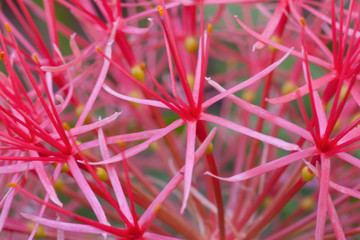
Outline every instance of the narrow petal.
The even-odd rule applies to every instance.
[[[236,16],[234,16],[236,20],[243,29],[251,35],[262,42],[271,46],[283,52],[288,52],[289,48],[285,46],[267,39],[262,36],[247,26]],[[311,56],[309,56],[309,61],[313,62],[319,65],[328,69],[332,69],[333,65],[333,64],[326,62],[323,60],[317,57]],[[298,51],[292,51],[291,55],[292,55],[301,59],[305,58],[304,57],[302,53]]]
[[[289,131],[295,133],[300,136],[311,142],[313,142],[313,140],[311,134],[306,130],[302,128],[297,125],[290,122],[283,118],[279,117],[279,116],[268,111],[260,107],[250,103],[235,96],[235,95],[232,94],[228,96],[230,100],[243,109],[260,117],[268,121]],[[225,89],[217,83],[209,78],[207,78],[208,83],[212,86],[217,90],[221,92],[225,92]]]
[[[170,132],[184,124],[184,122],[182,119],[178,119],[171,124],[165,128],[164,128],[156,134],[155,134],[146,141],[137,145],[136,146],[126,150],[124,153],[120,153],[110,158],[110,159],[99,162],[89,162],[90,165],[101,165],[118,162],[123,160],[125,156],[125,158],[129,158],[141,152],[146,150],[149,146],[152,143],[158,140],[166,135]]]
[[[357,158],[352,155],[351,155],[347,153],[337,153],[336,156],[345,161],[360,169],[360,159]]]
[[[334,205],[330,195],[328,195],[328,198],[327,205],[329,217],[333,227],[336,237],[337,240],[346,240],[344,232],[342,226],[341,222],[337,213]]]
[[[278,3],[276,8],[270,19],[267,22],[267,24],[261,35],[264,38],[269,39],[273,34],[276,29],[277,28],[281,18],[286,10],[284,2],[280,2]],[[264,44],[260,41],[258,41],[253,45],[253,49],[251,50],[259,49],[263,48]]]
[[[202,52],[203,48],[205,52],[207,47],[206,45],[208,36],[207,31],[205,31],[204,36],[204,40],[200,39],[199,42],[200,44],[198,48],[198,57],[196,66],[194,83],[193,92],[194,100],[197,104],[199,100],[199,96],[200,84],[202,80],[201,77],[201,73],[203,61],[203,57],[202,56],[206,53]],[[204,46],[202,46],[203,44],[204,42]]]
[[[110,94],[120,99],[127,101],[141,104],[151,106],[163,108],[168,109],[170,108],[161,102],[160,101],[143,99],[127,96],[119,93],[110,88],[108,85],[104,84],[103,89]]]
[[[72,128],[70,131],[70,132],[72,136],[76,136],[81,134],[86,133],[93,130],[101,127],[114,121],[121,113],[122,112],[115,112],[114,114],[108,117],[93,123],[86,125]]]
[[[112,164],[107,164],[105,166],[116,197],[118,201],[119,206],[121,210],[130,222],[133,223],[133,218],[130,209],[128,205],[122,188],[119,179],[119,177],[115,168]],[[103,159],[105,160],[110,158],[110,154],[106,144],[106,141],[104,135],[103,130],[100,128],[98,132],[100,151]]]
[[[0,203],[0,206],[2,206],[2,209],[0,215],[0,232],[2,232],[3,228],[9,213],[10,212],[13,200],[16,194],[16,192],[14,188],[10,188],[6,194],[3,197]],[[11,182],[15,182],[17,183],[20,179],[21,175],[19,174],[14,174],[11,179]]]
[[[20,163],[12,165],[8,165],[2,166],[0,168],[0,174],[9,174],[23,172],[25,171],[34,169],[34,166],[32,162],[27,162],[25,163]]]
[[[149,23],[150,23],[148,27],[144,28],[140,28],[132,26],[125,25],[121,26],[120,27],[122,32],[127,33],[134,35],[139,35],[147,33],[151,28],[153,25],[153,20],[152,18],[148,18]]]
[[[157,212],[156,210],[167,198],[181,182],[184,178],[184,174],[185,166],[178,171],[178,172],[169,182],[159,194],[145,211],[139,220],[139,224],[141,225],[143,229],[147,229],[151,225],[153,220],[155,217]],[[214,137],[216,132],[216,128],[215,128],[211,130],[211,131],[195,153],[195,165],[199,159],[205,154],[206,150],[210,144]]]
[[[322,240],[324,236],[324,232],[327,215],[327,205],[329,189],[330,173],[330,159],[327,157],[321,156],[321,166],[320,187],[320,191],[318,200],[317,217],[315,235],[315,240]]]
[[[216,178],[222,180],[230,182],[238,182],[246,180],[260,175],[271,171],[288,165],[301,159],[309,157],[315,154],[317,151],[315,147],[309,147],[309,148],[293,153],[275,160],[269,162],[241,173],[228,178],[219,177],[214,175],[209,172],[204,173],[206,174]]]
[[[106,140],[107,144],[114,144],[120,142],[118,141],[124,142],[139,141],[150,138],[152,136],[162,130],[160,129],[155,129],[151,130],[147,130],[145,131],[132,133],[119,135],[107,137]],[[98,139],[87,142],[85,142],[79,145],[79,148],[81,151],[97,147],[99,146],[99,141]]]
[[[153,233],[147,232],[145,234],[144,232],[143,239],[146,240],[181,240],[181,239],[173,237],[165,236]]]
[[[251,85],[261,80],[270,73],[276,68],[289,56],[293,49],[290,49],[284,56],[267,67],[266,68],[247,80],[246,80],[239,84],[211,98],[203,103],[203,108],[205,109],[224,98]]]
[[[332,181],[329,181],[329,186],[335,190],[337,191],[345,194],[355,198],[360,199],[360,192],[351,188],[348,188],[344,186],[338,184]],[[304,162],[315,175],[319,178],[319,174],[317,170],[313,165],[306,161],[304,161]]]
[[[29,220],[40,224],[47,227],[65,231],[76,233],[99,234],[109,234],[109,233],[89,225],[72,223],[63,222],[35,216],[30,214],[21,213],[21,215],[25,218]]]
[[[104,58],[104,62],[98,77],[96,83],[90,96],[87,101],[83,110],[75,126],[77,127],[81,126],[84,122],[92,107],[103,85],[107,75],[110,65],[110,61]],[[112,31],[105,50],[105,55],[109,58],[111,59],[112,49],[112,45],[114,41],[116,30],[117,32],[118,19],[114,24]]]
[[[184,181],[184,195],[181,209],[181,213],[183,213],[186,207],[187,202],[190,192],[192,179],[192,175],[194,164],[195,156],[194,152],[195,152],[196,128],[197,121],[190,122],[190,120],[187,125],[187,135],[186,156],[185,162]]]
[[[99,201],[87,182],[85,178],[73,157],[70,157],[68,161],[68,167],[79,187],[88,201],[99,221],[101,223],[105,225],[110,225],[106,217],[103,209]]]
[[[290,93],[286,95],[280,97],[269,99],[267,99],[268,102],[272,104],[280,104],[292,101],[309,93],[309,91],[308,84],[305,84],[305,85]],[[313,90],[316,90],[322,86],[330,82],[335,79],[336,75],[336,74],[331,72],[317,79],[312,81],[312,84]]]
[[[323,107],[321,99],[317,91],[313,91],[314,95],[315,104],[316,112],[319,124],[320,132],[320,133],[322,136],[325,132],[327,125],[327,119],[326,114]]]
[[[49,177],[48,177],[44,167],[43,163],[38,161],[34,161],[33,164],[35,168],[35,170],[42,184],[46,191],[49,195],[51,200],[57,205],[61,207],[64,206],[58,198],[55,190],[53,186],[53,184],[51,184]],[[34,157],[38,157],[39,155],[33,151],[30,151],[30,156]]]
[[[215,123],[223,126],[229,129],[231,129],[240,133],[251,137],[257,139],[261,141],[285,150],[290,151],[296,150],[300,150],[299,146],[295,144],[289,143],[277,138],[263,134],[246,127],[237,124],[222,118],[212,115],[204,113],[201,116],[201,120],[203,120]]]

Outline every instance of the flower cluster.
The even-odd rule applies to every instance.
[[[354,239],[359,233],[360,186],[359,182],[360,150],[360,2],[353,0],[314,1],[310,0],[125,0],[4,0],[0,13],[0,235],[0,239],[147,239],[160,240],[183,239],[217,239],[221,240],[244,239]]]

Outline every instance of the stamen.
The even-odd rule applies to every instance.
[[[70,131],[71,127],[70,126],[67,122],[63,122],[62,124],[64,129],[68,131]]]
[[[96,51],[101,52],[102,52],[102,49],[98,46],[95,47]]]
[[[135,66],[130,69],[130,73],[134,78],[143,83],[145,78],[145,74],[143,70],[140,65],[137,65]]]
[[[164,16],[164,12],[162,7],[160,6],[157,7],[157,8],[160,15],[162,18]]]
[[[211,142],[205,152],[205,154],[211,154],[213,151],[213,143]]]
[[[75,109],[75,115],[79,118],[85,107],[83,104],[78,105]],[[85,117],[85,122],[89,122],[91,120],[90,115],[91,114],[87,114],[86,119]]]
[[[212,33],[213,29],[213,28],[212,24],[208,24],[207,29],[207,33],[210,34]]]
[[[294,91],[298,88],[296,84],[292,81],[286,81],[284,85],[283,85],[281,89],[281,93],[282,95],[286,95]]]
[[[58,192],[61,192],[63,190],[64,184],[62,180],[61,179],[57,179],[54,185],[54,189]]]
[[[62,168],[61,171],[63,173],[68,173],[69,172],[69,168],[67,164],[68,163],[65,163]]]
[[[310,181],[314,178],[315,174],[306,166],[304,167],[303,168],[301,172],[302,172],[302,177],[305,182],[309,182]]]
[[[266,207],[270,206],[270,205],[273,201],[274,200],[271,196],[267,196],[264,200],[263,202],[263,206]]]
[[[195,52],[198,48],[198,43],[197,39],[193,36],[187,36],[184,41],[184,45],[186,50],[187,51],[191,53]]]
[[[37,53],[33,53],[33,58],[36,64],[39,64],[39,60],[38,55]]]
[[[120,148],[125,149],[126,147],[126,143],[121,141],[119,141],[116,143]]]
[[[14,187],[14,188],[18,187],[18,184],[13,182],[9,182],[11,183],[8,183],[8,187]]]
[[[300,203],[300,206],[303,210],[308,211],[312,210],[315,205],[315,201],[313,197],[312,196],[308,196],[304,198],[303,198]]]
[[[270,40],[276,43],[281,44],[282,44],[282,38],[278,36],[272,36]],[[278,50],[272,46],[269,45],[268,48],[271,52],[275,52]]]
[[[40,225],[38,225],[36,232],[34,237],[37,238],[45,238],[46,236],[46,230]],[[35,223],[33,222],[29,222],[26,224],[30,231],[31,232],[35,226]]]
[[[98,178],[102,181],[107,181],[108,179],[108,175],[105,169],[101,167],[96,167],[96,174]]]
[[[189,84],[191,91],[193,89],[195,81],[195,78],[193,74],[191,73],[189,73],[185,76],[187,76],[187,80]]]
[[[252,103],[255,99],[255,92],[252,90],[245,90],[242,94],[242,99],[248,102]]]
[[[138,99],[142,98],[142,94],[138,91],[136,90],[134,90],[130,92],[129,95],[131,97],[136,98],[140,98]],[[142,107],[141,106],[141,104],[133,102],[130,102],[130,106],[131,105],[136,108]]]
[[[5,54],[6,53],[2,52],[0,54],[0,60],[3,61],[5,60]]]
[[[302,26],[305,27],[306,26],[306,22],[304,18],[305,17],[302,17],[299,19]]]
[[[11,33],[11,29],[9,25],[10,24],[5,23],[5,28],[7,32]]]

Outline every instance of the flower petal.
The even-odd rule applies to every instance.
[[[196,131],[196,127],[197,121],[189,121],[187,124],[187,135],[186,156],[185,162],[184,179],[184,195],[181,209],[181,213],[183,213],[186,207],[186,204],[190,193],[192,178],[192,174],[194,165],[195,155],[194,153],[195,149]]]
[[[329,189],[330,173],[330,159],[327,157],[321,156],[321,166],[320,187],[320,191],[318,200],[317,217],[315,235],[315,240],[321,240],[324,238],[324,234],[325,226],[327,215],[326,216],[327,210],[327,205]]]
[[[30,214],[21,213],[21,215],[25,218],[29,220],[40,224],[47,227],[65,231],[76,233],[99,234],[109,234],[109,233],[89,225],[72,223],[63,222],[35,216]]]
[[[85,178],[73,157],[70,157],[67,163],[70,171],[78,185],[81,190],[88,201],[99,221],[101,223],[105,225],[110,225],[106,217],[103,209],[99,201],[87,182]]]
[[[130,209],[128,205],[122,188],[119,179],[119,177],[115,168],[113,164],[110,163],[105,165],[111,184],[112,184],[115,195],[118,201],[119,206],[121,210],[130,222],[133,223],[133,218]],[[103,159],[105,160],[110,158],[110,154],[106,144],[106,141],[104,135],[103,130],[100,128],[98,132],[100,151]]]
[[[293,153],[275,160],[271,161],[267,163],[256,167],[231,177],[225,178],[213,175],[212,173],[208,172],[204,174],[209,175],[218,179],[223,180],[229,182],[237,182],[246,180],[260,175],[271,171],[288,165],[294,162],[304,158],[309,157],[313,155],[317,152],[315,147],[309,147],[309,148]]]
[[[252,77],[233,87],[209,99],[202,104],[203,108],[205,109],[224,98],[251,85],[261,80],[267,75],[273,71],[276,68],[289,56],[293,49],[291,47],[284,56],[267,67]]]
[[[261,141],[285,150],[290,151],[296,150],[300,150],[299,146],[295,144],[289,143],[277,138],[263,134],[246,127],[237,124],[222,118],[212,115],[204,113],[203,112],[200,119],[203,120],[215,123],[223,126],[229,129],[231,129],[245,135],[252,137]]]

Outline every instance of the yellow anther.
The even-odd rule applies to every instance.
[[[302,176],[303,180],[307,182],[312,180],[314,178],[315,174],[306,166],[304,168],[303,166],[302,172]]]
[[[226,65],[227,69],[231,70],[232,69],[237,69],[238,65],[238,61],[234,60],[236,59],[230,58],[226,60]]]
[[[145,70],[146,68],[146,64],[143,62],[139,65],[142,70]]]
[[[160,16],[164,16],[164,12],[162,7],[160,6],[157,7],[157,8],[160,15]]]
[[[65,163],[62,168],[61,171],[61,172],[65,173],[69,172],[69,168],[67,164]]]
[[[96,174],[98,178],[102,181],[107,181],[108,179],[108,175],[105,169],[100,167],[96,167]]]
[[[304,18],[302,17],[301,16],[300,21],[301,25],[305,27],[306,26],[306,22]]]
[[[246,101],[250,102],[251,104],[255,99],[255,92],[252,90],[245,90],[242,94],[242,98]]]
[[[186,50],[187,51],[191,53],[195,52],[198,48],[198,43],[197,39],[193,36],[187,36],[184,41],[184,45]]]
[[[341,125],[341,123],[340,119],[338,119],[335,124],[333,130],[334,132],[338,131]]]
[[[129,96],[135,98],[140,99],[142,98],[142,94],[138,91],[136,90],[132,90],[129,94]],[[137,108],[141,106],[139,103],[131,102],[130,103],[133,107]]]
[[[67,122],[63,122],[62,124],[64,129],[68,131],[72,128],[70,126]]]
[[[185,76],[187,76],[187,80],[189,84],[191,90],[192,90],[194,86],[195,78],[193,74],[189,73]]]
[[[328,107],[327,106],[327,105],[323,100],[322,103],[325,113],[326,112]]]
[[[280,43],[282,43],[282,39],[278,36],[272,36],[270,40],[276,43],[282,44]],[[275,52],[278,50],[272,46],[269,45],[268,47],[270,51]]]
[[[8,183],[8,187],[18,187],[18,184],[13,182],[9,182],[11,183]]]
[[[75,109],[75,113],[77,117],[81,117],[80,116],[83,111],[85,106],[81,104],[82,105],[78,105]]]
[[[54,185],[54,188],[57,192],[61,192],[64,186],[63,181],[61,179],[57,179]]]
[[[296,90],[297,89],[297,85],[293,82],[291,81],[287,81],[282,85],[281,89],[281,93],[282,95],[286,95]]]
[[[145,76],[145,74],[142,68],[138,65],[134,66],[130,69],[130,74],[136,79],[141,82],[144,82]]]
[[[360,118],[360,113],[357,113],[353,115],[350,120],[350,124],[351,124],[356,121],[356,120]]]
[[[348,90],[348,87],[344,85],[341,87],[339,98],[340,96],[340,100],[343,100],[345,97]],[[350,97],[350,93],[349,92],[348,99]]]
[[[126,143],[121,141],[119,141],[116,143],[120,148],[124,148],[122,149],[126,148]]]
[[[33,53],[33,58],[36,64],[39,64],[39,60],[38,55],[37,53]]]
[[[45,238],[46,236],[46,231],[40,224],[37,229],[35,234],[35,238]],[[26,224],[29,229],[30,233],[32,231],[35,225],[35,223],[31,222],[29,222]]]
[[[7,32],[11,33],[11,29],[9,25],[10,24],[5,23],[5,28]]]
[[[83,104],[78,105],[75,109],[75,113],[77,117],[81,117],[80,116],[82,113],[85,107]],[[90,120],[90,115],[88,114],[85,119],[86,122]]]
[[[213,143],[211,142],[205,152],[205,154],[211,154],[213,151]]]
[[[159,148],[159,146],[157,142],[154,142],[150,144],[149,147],[152,151],[156,152]]]
[[[6,53],[2,52],[0,54],[0,60],[3,61],[5,60],[5,54]]]
[[[304,198],[303,198],[300,203],[300,207],[306,211],[308,211],[312,210],[315,205],[315,201],[313,197],[312,196],[308,196]]]
[[[264,199],[263,204],[263,206],[266,207],[271,206],[269,205],[273,202],[273,198],[269,196],[268,196]]]
[[[101,52],[102,52],[102,49],[98,46],[95,47],[96,51]]]
[[[207,33],[210,34],[212,33],[213,29],[213,25],[212,24],[208,24],[207,27]]]
[[[155,214],[156,213],[160,211],[161,207],[161,205],[157,203],[156,205],[155,203],[154,209]]]

